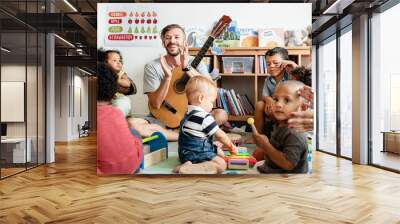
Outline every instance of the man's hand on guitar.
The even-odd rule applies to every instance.
[[[171,78],[172,76],[172,71],[165,58],[165,56],[160,56],[160,63],[165,75],[165,78]]]

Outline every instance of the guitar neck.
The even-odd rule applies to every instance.
[[[209,36],[207,40],[202,47],[191,64],[191,67],[196,68],[200,63],[202,59],[206,53],[209,48],[212,44],[214,40],[214,37],[210,36]]]

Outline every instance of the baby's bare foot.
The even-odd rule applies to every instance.
[[[217,167],[213,164],[210,162],[206,162],[195,164],[190,163],[186,162],[187,163],[182,164],[179,170],[179,173],[182,174],[217,174]]]
[[[188,165],[192,164],[191,161],[188,161],[183,164],[176,166],[173,170],[174,173],[179,173],[180,168],[184,165]]]

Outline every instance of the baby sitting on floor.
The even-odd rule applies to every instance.
[[[195,76],[190,79],[186,87],[186,93],[189,103],[187,112],[181,122],[178,143],[178,147],[179,159],[182,164],[175,168],[175,172],[183,174],[213,174],[222,173],[226,168],[226,163],[223,158],[224,154],[222,150],[213,144],[213,136],[232,152],[236,154],[236,147],[229,138],[225,132],[220,129],[210,112],[213,107],[213,103],[216,99],[217,95],[217,90],[216,85],[210,78],[203,76]]]

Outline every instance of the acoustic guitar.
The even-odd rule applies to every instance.
[[[185,92],[185,87],[190,78],[188,74],[182,70],[184,68],[180,67],[175,67],[172,71],[172,76],[170,86],[167,95],[159,109],[152,107],[149,103],[149,109],[152,115],[159,120],[164,123],[167,127],[171,128],[175,128],[179,127],[180,121],[184,116],[187,110],[188,102]],[[213,28],[211,34],[198,53],[190,65],[193,68],[197,68],[207,51],[212,44],[215,38],[219,37],[231,21],[231,17],[224,15],[217,23]]]

